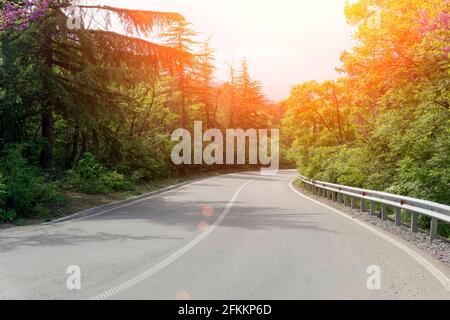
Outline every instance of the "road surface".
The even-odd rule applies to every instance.
[[[275,176],[261,176],[256,173],[242,173],[216,177],[194,183],[106,213],[75,221],[42,227],[0,231],[0,299],[401,299],[450,299],[450,293],[434,274],[398,247],[353,221],[294,192],[289,186],[296,174],[292,171],[283,171]],[[68,290],[67,283],[69,266],[78,266],[81,273],[81,290]],[[369,290],[367,286],[369,275],[366,270],[371,266],[378,266],[381,273],[379,290]],[[437,265],[445,277],[449,277],[448,268]]]

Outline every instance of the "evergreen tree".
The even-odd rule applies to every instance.
[[[160,36],[164,41],[165,44],[173,48],[187,56],[193,55],[194,47],[197,43],[194,38],[199,34],[195,31],[194,31],[191,24],[184,21],[176,21],[169,26],[167,32],[161,34]],[[193,61],[183,60],[179,60],[175,68],[175,77],[180,94],[179,108],[181,115],[180,125],[185,129],[189,119],[188,108],[188,99],[192,88],[192,84],[191,72],[195,69]]]
[[[208,39],[203,45],[199,53],[195,54],[196,62],[196,68],[195,72],[198,83],[196,87],[196,91],[199,95],[200,99],[204,106],[204,110],[206,123],[206,127],[210,128],[214,126],[215,122],[213,109],[213,102],[216,89],[212,86],[212,82],[214,78],[214,71],[215,69],[213,64],[214,60],[214,49],[211,48]]]
[[[75,131],[79,131],[80,124],[96,123],[94,127],[84,130],[102,131],[107,134],[111,132],[110,128],[104,127],[98,118],[111,115],[110,107],[117,104],[112,102],[125,98],[110,85],[116,80],[126,84],[135,83],[141,79],[143,74],[162,68],[172,72],[182,59],[184,65],[190,58],[187,54],[176,49],[155,44],[137,37],[139,35],[147,35],[156,27],[163,27],[177,22],[181,23],[185,20],[179,14],[124,9],[97,5],[83,5],[76,1],[61,0],[52,2],[47,13],[24,31],[7,30],[1,34],[2,51],[5,58],[3,64],[2,81],[4,90],[9,94],[15,95],[16,99],[8,99],[5,105],[18,103],[1,111],[6,115],[2,124],[11,122],[18,123],[16,107],[23,108],[24,99],[40,102],[31,104],[36,110],[19,112],[22,117],[37,112],[41,113],[41,128],[44,145],[40,158],[41,168],[50,172],[53,165],[54,119],[55,114],[70,118]],[[23,76],[23,81],[33,80],[37,90],[28,90],[22,100],[23,92],[17,92],[6,83],[15,75]],[[123,34],[108,30],[108,20],[113,16],[123,28]],[[8,129],[3,125],[2,130],[5,137],[19,138],[18,133],[7,133]],[[68,17],[75,12],[75,24]],[[19,132],[21,129],[16,128],[11,131]]]

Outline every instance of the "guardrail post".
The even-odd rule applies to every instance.
[[[313,181],[299,175],[299,179],[303,182],[303,187],[307,190],[319,196],[346,206],[350,205],[353,210],[359,207],[362,212],[366,212],[370,210],[370,215],[379,217],[383,220],[388,220],[392,211],[394,216],[396,226],[402,225],[402,209],[406,213],[411,215],[410,222],[410,230],[414,233],[418,232],[418,226],[419,214],[431,218],[430,233],[430,240],[435,239],[438,235],[439,221],[445,222],[449,222],[450,212],[450,206],[422,200],[418,199],[403,197],[398,195],[358,188],[353,188],[336,184],[317,181]],[[379,205],[381,208],[380,212],[376,209]]]
[[[411,232],[416,233],[418,230],[418,214],[415,212],[411,212]]]
[[[370,201],[370,215],[373,216],[376,214],[375,211],[375,203],[374,201]]]
[[[401,208],[396,208],[395,211],[396,209],[395,216],[395,224],[396,226],[400,226],[401,224]]]
[[[381,216],[382,220],[387,220],[387,209],[385,204],[382,204],[381,207]]]
[[[431,220],[430,235],[430,240],[432,241],[437,237],[438,221],[436,218],[432,218]]]

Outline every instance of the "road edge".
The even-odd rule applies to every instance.
[[[24,233],[30,231],[39,230],[53,226],[64,224],[105,214],[129,205],[147,200],[159,195],[185,187],[199,182],[236,173],[228,173],[209,176],[190,180],[159,189],[154,191],[126,199],[113,202],[103,205],[94,207],[51,221],[29,226],[11,228],[0,230],[0,235],[4,232],[5,235],[15,235]],[[237,172],[241,174],[246,172]]]
[[[216,176],[213,176],[202,178],[195,179],[186,181],[181,183],[169,186],[150,192],[146,193],[140,195],[98,206],[86,209],[76,213],[54,220],[47,222],[42,223],[37,225],[51,225],[71,221],[77,220],[100,214],[106,213],[116,209],[133,203],[137,201],[143,201],[151,197],[170,191],[201,181],[209,179],[220,176],[220,175]]]
[[[349,215],[341,211],[326,204],[316,200],[302,193],[294,186],[294,182],[298,180],[298,178],[295,178],[289,182],[289,186],[292,191],[301,196],[333,212],[338,214],[343,217],[357,224],[376,235],[393,245],[402,251],[413,259],[428,271],[449,293],[450,291],[450,279],[446,275],[446,274],[416,251],[410,248],[399,240],[394,239],[392,235],[386,233],[370,225],[363,221],[356,219]]]

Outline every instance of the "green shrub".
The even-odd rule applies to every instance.
[[[63,205],[64,199],[57,191],[55,184],[46,180],[41,174],[39,169],[29,164],[23,155],[24,148],[21,144],[7,148],[5,156],[3,160],[1,169],[5,177],[5,183],[3,204],[3,220],[13,220],[17,217],[24,218],[38,217],[41,218],[52,216],[54,205]]]
[[[144,181],[148,181],[159,177],[168,176],[170,172],[171,162],[170,156],[172,148],[172,143],[170,140],[170,136],[158,135],[148,139],[127,138],[123,145],[123,151],[127,156],[114,166],[118,171],[132,178],[131,180],[138,183]]]
[[[8,211],[2,210],[0,212],[0,222],[13,222],[17,217],[15,211],[11,210]]]
[[[144,169],[137,169],[139,170],[135,170],[131,175],[130,179],[132,183],[137,184],[138,184],[144,181],[146,176],[145,171]]]
[[[7,193],[6,192],[6,187],[4,179],[2,174],[0,172],[0,222],[6,221],[10,220],[8,216],[7,217],[6,207],[5,209],[6,197]]]
[[[367,175],[367,167],[368,157],[366,149],[347,146],[337,146],[335,147],[323,147],[311,148],[306,156],[298,159],[299,171],[303,174],[313,179],[318,180],[325,181],[358,187],[362,187]]]
[[[107,192],[106,188],[101,181],[101,177],[102,177],[105,171],[104,167],[99,163],[96,160],[90,153],[86,153],[83,158],[74,165],[73,169],[68,172],[68,181],[71,187],[76,190],[82,192],[92,194],[99,193],[103,193]]]
[[[131,184],[125,179],[124,175],[121,174],[115,171],[111,171],[113,172],[107,172],[102,175],[101,180],[104,184],[109,190],[118,191],[122,191],[131,188]]]
[[[86,153],[81,160],[76,163],[73,169],[68,172],[68,183],[74,190],[89,194],[96,194],[107,193],[113,191],[125,190],[129,185],[124,176],[114,171],[108,171],[103,165],[98,162],[92,154]]]

